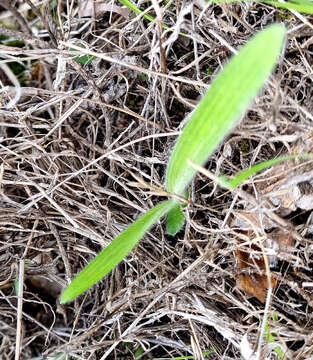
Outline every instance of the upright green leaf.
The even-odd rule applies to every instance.
[[[166,183],[167,191],[182,196],[186,187],[190,182],[196,171],[193,167],[187,164],[187,159],[202,166],[208,158],[217,147],[245,110],[270,74],[279,56],[286,32],[284,26],[275,24],[269,27],[253,38],[226,66],[219,74],[197,107],[178,140],[173,151],[167,170]]]
[[[60,302],[63,303],[70,301],[96,283],[109,272],[127,255],[143,236],[145,232],[174,206],[176,202],[169,200],[156,206],[140,217],[116,238],[83,269],[73,280],[63,293]]]

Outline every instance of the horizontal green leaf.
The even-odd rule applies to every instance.
[[[245,110],[270,74],[277,60],[283,44],[286,29],[281,25],[272,25],[253,38],[226,66],[219,74],[198,106],[183,131],[176,144],[169,162],[166,178],[166,191],[182,196],[186,187],[190,182],[196,171],[192,166],[188,165],[187,159],[202,166],[208,158],[217,147]]]
[[[271,0],[222,0],[212,0],[213,3],[223,3],[244,2],[261,2],[274,6],[284,9],[291,10],[296,10],[296,11],[308,14],[313,14],[313,2],[308,0],[290,0],[283,2],[282,2]]]
[[[170,210],[167,216],[166,225],[167,232],[171,235],[174,236],[181,230],[184,225],[185,221],[185,217],[183,212],[181,210],[181,205],[177,203],[176,203],[174,207]]]
[[[313,154],[299,154],[295,155],[288,155],[262,162],[252,166],[251,168],[244,170],[236,175],[236,176],[230,179],[228,179],[224,176],[219,178],[221,186],[229,188],[235,188],[241,184],[246,180],[253,175],[257,173],[278,163],[297,158],[312,159],[313,159]]]
[[[283,9],[294,10],[303,13],[309,14],[313,14],[313,3],[312,1],[302,0],[294,0],[283,2],[265,0],[264,2],[270,5],[272,5]]]
[[[78,56],[74,58],[77,61],[83,65],[89,65],[92,61],[96,59],[96,57],[95,56],[81,55],[83,56]]]
[[[89,65],[92,61],[96,59],[96,56],[84,55],[81,55],[74,57],[74,59],[81,64],[85,66],[85,65]],[[84,48],[84,46],[82,44],[78,43],[78,46]],[[74,51],[76,51],[75,49]]]
[[[143,236],[145,232],[163,216],[175,205],[175,201],[169,200],[158,205],[140,217],[116,238],[81,271],[73,280],[63,293],[60,302],[63,303],[70,301],[85,291],[100,280],[104,276],[109,272],[127,255]]]

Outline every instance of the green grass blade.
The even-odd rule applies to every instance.
[[[170,210],[167,216],[166,225],[167,232],[171,235],[174,236],[181,230],[184,225],[185,221],[185,217],[184,214],[181,209],[181,205],[177,203],[176,203],[174,207]]]
[[[119,2],[127,7],[131,10],[138,14],[142,14],[142,16],[151,22],[154,22],[156,19],[152,16],[143,12],[143,11],[136,7],[133,3],[128,0],[118,0]],[[162,23],[162,28],[167,30],[171,30],[172,31],[167,25]],[[178,33],[182,36],[187,36],[187,34],[179,32],[181,33]]]
[[[296,11],[308,14],[313,14],[313,2],[309,0],[291,0],[283,2],[268,0],[254,0],[256,1],[250,0],[212,0],[212,2],[217,4],[220,3],[244,2],[261,2],[284,9],[291,10],[296,10]]]
[[[132,11],[138,14],[142,14],[143,12],[133,4],[133,3],[128,0],[118,0],[119,2],[127,7]],[[143,14],[142,16],[148,20],[152,22],[156,21],[155,20],[155,18],[148,14]],[[162,26],[167,29],[168,27],[165,25]]]
[[[143,236],[145,232],[174,206],[176,202],[169,200],[156,206],[140,217],[116,238],[81,271],[73,280],[63,293],[60,302],[63,303],[70,301],[85,291],[100,280],[104,276],[109,272],[127,255]]]
[[[226,66],[219,74],[189,120],[175,146],[167,168],[166,185],[167,191],[182,196],[186,187],[190,182],[196,171],[193,167],[187,164],[187,159],[202,166],[225,136],[234,125],[256,95],[271,72],[279,56],[286,32],[284,26],[275,24],[269,27],[253,38]]]
[[[255,174],[259,172],[276,164],[284,161],[291,160],[296,158],[313,159],[313,154],[299,154],[295,155],[288,155],[280,157],[266,161],[260,163],[252,166],[251,168],[244,170],[236,175],[236,176],[228,180],[224,177],[221,177],[221,181],[220,185],[225,185],[223,186],[232,189],[230,188],[235,188],[241,184],[250,177]]]
[[[299,12],[309,14],[313,14],[313,3],[312,1],[302,0],[295,0],[284,2],[272,1],[268,0],[264,0],[265,3],[271,5],[284,9],[291,10],[295,10]]]

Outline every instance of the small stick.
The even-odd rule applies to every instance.
[[[18,287],[18,294],[17,319],[16,340],[15,356],[15,360],[19,360],[20,356],[21,348],[21,341],[22,335],[21,337],[22,329],[22,316],[23,296],[24,275],[24,260],[20,260],[19,265],[19,271],[18,282],[19,280]]]

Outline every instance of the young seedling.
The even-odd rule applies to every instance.
[[[268,324],[268,319],[271,317],[273,321],[278,322],[279,320],[278,314],[274,313],[268,316],[265,327],[265,337],[268,343],[275,343],[276,341],[276,334],[271,332],[270,329],[269,322]],[[289,360],[285,355],[281,348],[278,346],[276,346],[273,350],[281,360]]]
[[[162,216],[169,214],[168,227],[174,234],[181,228],[183,221],[180,211],[178,197],[184,197],[188,186],[196,172],[196,170],[189,161],[202,166],[242,115],[269,76],[280,54],[285,36],[285,26],[275,24],[269,27],[258,34],[234,57],[229,62],[216,78],[190,118],[175,146],[168,165],[166,177],[166,192],[177,195],[169,200],[159,204],[140,217],[115,239],[91,262],[82,270],[65,290],[61,297],[61,303],[68,302],[88,289],[114,268],[132,249],[138,242],[149,228],[157,222]],[[175,216],[171,216],[175,211],[179,222],[175,224]]]

